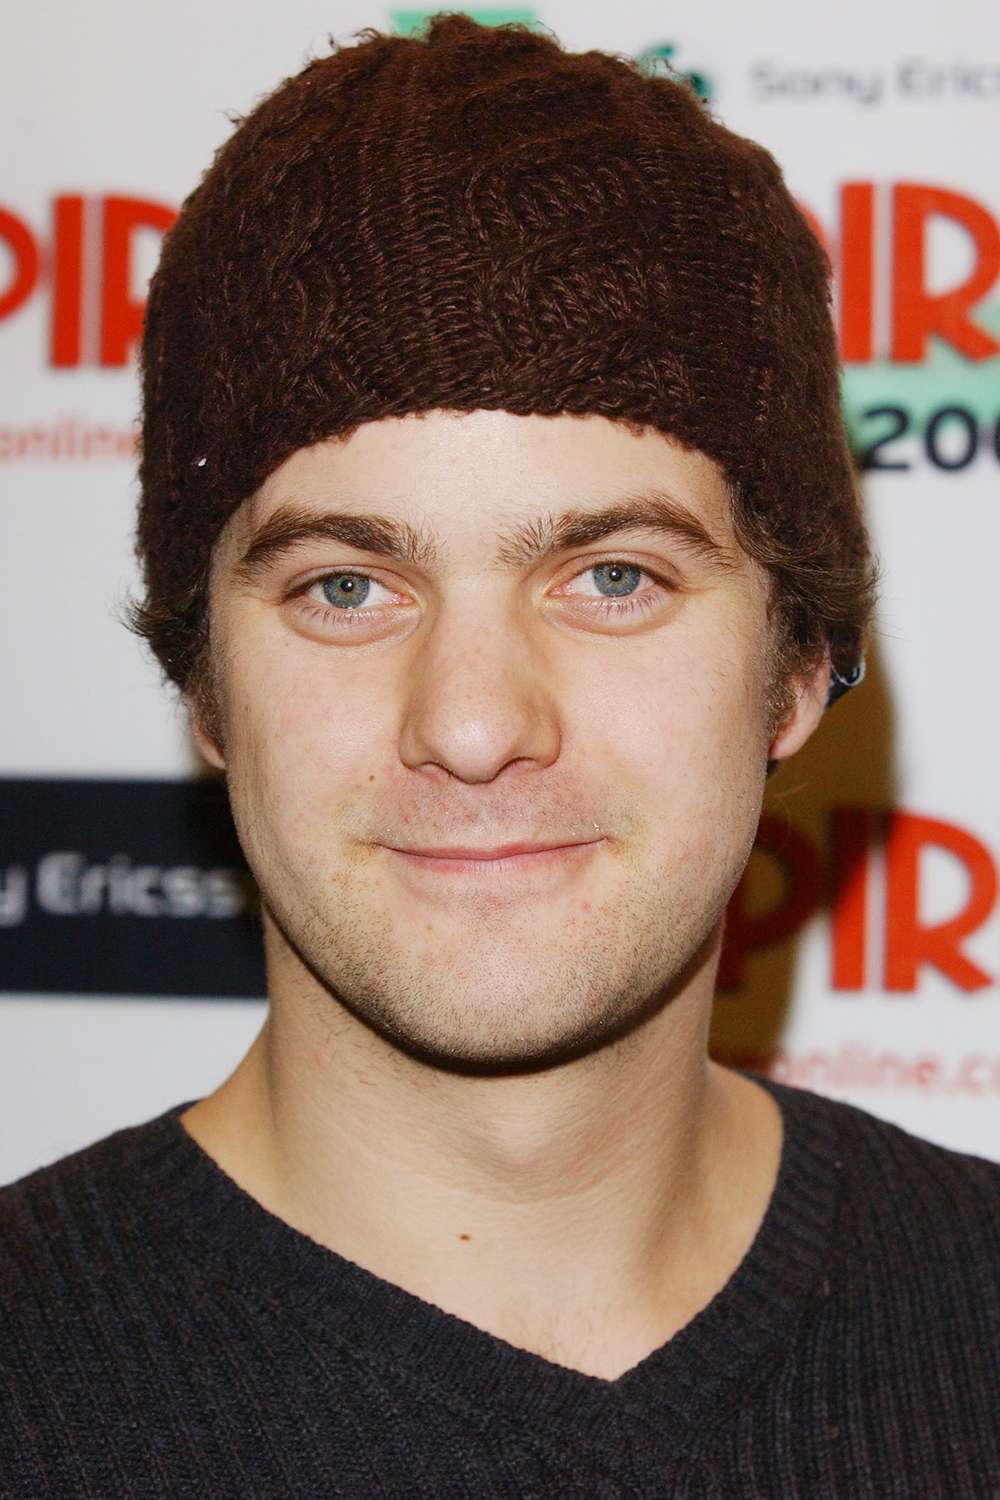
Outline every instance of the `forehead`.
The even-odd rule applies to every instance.
[[[621,424],[597,415],[524,416],[490,409],[465,412],[433,410],[364,424],[345,440],[332,440],[299,450],[282,463],[233,517],[232,529],[241,540],[289,502],[321,509],[376,511],[409,522],[449,553],[494,540],[507,523],[514,524],[572,507],[593,511],[628,496],[655,492],[673,501],[678,513],[689,512],[722,546],[734,546],[729,491],[721,471],[711,459],[650,428],[637,435]]]

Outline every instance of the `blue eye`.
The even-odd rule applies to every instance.
[[[606,596],[612,598],[624,596],[637,587],[642,576],[642,570],[634,565],[621,562],[608,562],[593,566],[589,571],[594,575],[599,588],[603,588],[603,583],[607,581],[612,591]]]
[[[319,580],[323,594],[328,603],[339,609],[349,609],[358,607],[364,603],[371,589],[371,580],[364,575],[352,573],[334,573]]]

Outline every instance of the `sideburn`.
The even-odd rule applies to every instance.
[[[215,670],[214,659],[208,642],[206,642],[195,663],[184,692],[184,698],[192,720],[221,756],[225,759],[225,742],[221,704]]]

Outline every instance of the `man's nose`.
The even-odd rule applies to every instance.
[[[411,770],[436,766],[464,782],[490,783],[510,762],[530,761],[543,769],[559,755],[561,737],[557,682],[544,641],[537,630],[516,622],[513,612],[498,608],[487,615],[474,597],[442,612],[421,642],[411,666],[400,726],[399,756]]]

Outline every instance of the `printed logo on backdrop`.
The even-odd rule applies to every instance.
[[[887,810],[861,805],[839,805],[828,808],[820,837],[814,837],[784,818],[767,813],[762,817],[750,866],[729,905],[719,983],[721,992],[742,988],[755,956],[795,938],[820,910],[827,909],[827,983],[834,996],[848,996],[866,990],[914,998],[932,975],[958,998],[975,996],[1000,984],[1000,958],[993,952],[984,958],[975,947],[998,904],[998,857],[979,833],[938,818],[898,808]]]
[[[46,314],[38,361],[61,373],[79,370],[122,371],[131,364],[143,322],[148,274],[158,254],[161,236],[177,217],[175,209],[146,198],[77,192],[54,195],[36,220],[0,203],[0,336],[29,308],[41,302]],[[0,463],[135,460],[136,428],[73,411],[55,410],[27,423],[11,424],[0,415]],[[66,395],[65,380],[52,389],[60,407]]]
[[[1000,100],[1000,61],[961,59],[944,62],[922,54],[903,57],[887,68],[859,63],[791,63],[769,58],[756,60],[750,67],[751,100],[758,103],[784,103],[802,105],[814,103],[844,103],[869,109],[889,103],[909,103],[921,106],[938,103],[969,102],[989,103]]]
[[[959,1098],[993,1104],[1000,1095],[1000,1053],[995,1046],[995,1006],[1000,988],[1000,952],[997,945],[998,860],[982,831],[921,812],[837,800],[800,824],[769,812],[762,818],[753,856],[729,907],[710,1036],[711,1056],[727,1065],[752,1068],[786,1083],[855,1098],[873,1093],[922,1100]],[[798,972],[800,944],[810,926],[810,954],[821,966],[805,984]]]
[[[1000,227],[992,210],[971,195],[943,185],[921,182],[852,181],[839,185],[834,211],[827,219],[801,204],[834,262],[840,350],[844,366],[845,417],[863,470],[904,474],[926,467],[946,476],[1000,463],[1000,310]]]
[[[136,285],[136,258],[143,237],[153,233],[156,245],[177,216],[175,210],[155,201],[114,195],[90,197],[77,193],[53,196],[46,224],[34,224],[0,204],[0,242],[6,250],[9,264],[7,284],[0,289],[0,319],[12,318],[35,297],[43,297],[48,307],[47,359],[52,368],[65,369],[87,365],[108,369],[126,366],[141,332],[145,306],[145,295]]]
[[[254,886],[235,836],[223,783],[213,779],[170,781],[25,780],[0,780],[0,988],[3,992],[91,995],[257,997],[265,994],[262,948]]]

